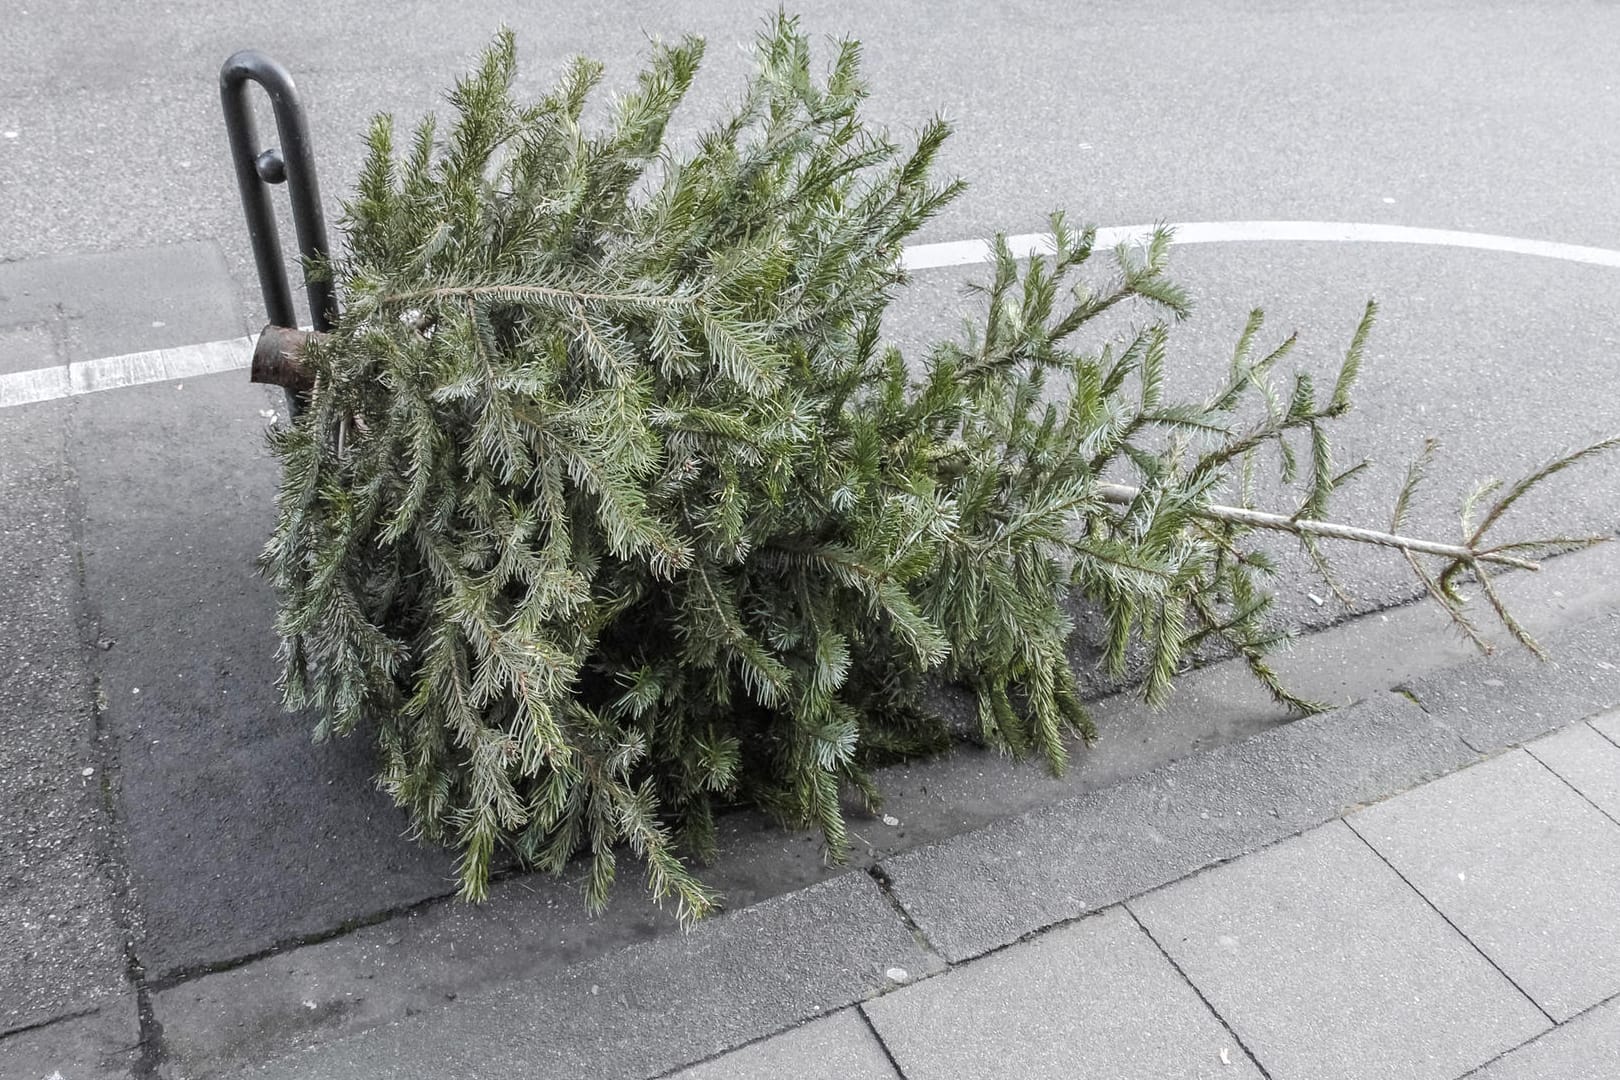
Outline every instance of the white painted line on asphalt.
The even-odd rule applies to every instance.
[[[1462,248],[1531,256],[1620,269],[1620,250],[1472,232],[1365,223],[1294,221],[1234,221],[1173,224],[1175,244],[1269,242],[1391,243]],[[92,392],[248,368],[256,335],[136,353],[0,375],[0,409]],[[991,243],[984,239],[908,246],[901,259],[908,271],[978,264],[993,258]],[[1153,233],[1154,225],[1100,228],[1096,240],[1098,248],[1111,248],[1121,243],[1142,243]],[[1051,234],[1021,234],[1006,238],[1013,255],[1023,258],[1053,250]]]
[[[1620,269],[1620,250],[1472,232],[1365,223],[1294,221],[1185,222],[1172,225],[1176,245],[1213,243],[1281,241],[1291,242],[1390,243],[1454,247],[1527,255]],[[992,245],[984,239],[918,245],[906,249],[901,262],[907,269],[918,270],[975,264],[992,259]],[[1139,225],[1098,229],[1096,247],[1107,250],[1121,243],[1143,243],[1152,235],[1155,225]],[[1053,251],[1052,234],[1024,234],[1007,237],[1007,244],[1016,258]]]
[[[20,405],[100,391],[242,369],[249,366],[256,337],[255,335],[179,347],[151,350],[38,369],[0,375],[0,408]]]

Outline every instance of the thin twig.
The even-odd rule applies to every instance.
[[[1343,524],[1291,518],[1285,515],[1220,505],[1211,505],[1196,512],[1201,516],[1234,524],[1295,534],[1345,540],[1396,548],[1409,552],[1435,555],[1470,563],[1485,561],[1533,571],[1540,569],[1540,563],[1495,551],[1475,551],[1466,547],[1407,537]],[[1105,483],[1097,485],[1098,494],[1107,502],[1124,505],[1134,502],[1141,493],[1139,488],[1118,484]]]

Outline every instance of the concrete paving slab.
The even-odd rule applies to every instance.
[[[1128,903],[1130,909],[1246,1045],[1273,1080],[1451,1080],[1551,1026],[1544,1016],[1344,824],[1335,822]]]
[[[1534,757],[1556,773],[1612,819],[1620,823],[1620,748],[1603,736],[1588,723],[1579,723],[1529,744],[1525,747]]]
[[[1612,1000],[1581,1015],[1507,1054],[1468,1076],[1465,1080],[1609,1080],[1620,1075],[1620,1000]]]
[[[372,747],[363,735],[324,746],[310,745],[311,720],[286,714],[279,704],[272,594],[253,564],[272,523],[277,474],[264,445],[265,413],[279,405],[280,392],[248,385],[240,372],[78,398],[73,453],[84,496],[85,585],[101,636],[115,644],[97,657],[107,702],[105,721],[121,762],[121,804],[130,864],[145,914],[140,953],[153,979],[224,962],[453,891],[451,861],[444,852],[408,840],[406,821],[371,783]]]
[[[93,1013],[69,1018],[0,1038],[0,1080],[47,1080],[59,1076],[64,1080],[128,1080],[140,1059],[139,1028],[135,999],[133,995],[111,1001]]]
[[[1553,658],[1545,663],[1524,652],[1505,651],[1495,656],[1480,658],[1458,668],[1411,680],[1405,684],[1432,716],[1456,730],[1471,745],[1484,752],[1519,743],[1620,703],[1620,617],[1609,615],[1547,635],[1542,642]]]
[[[0,426],[0,661],[0,1033],[94,1008],[124,992],[125,944],[114,878],[108,864],[109,836],[103,801],[104,760],[95,740],[94,694],[77,623],[80,609],[73,529],[73,477],[64,460],[61,405],[10,414]]]
[[[1233,1037],[1124,909],[1115,908],[955,969],[943,976],[888,994],[863,1006],[907,1080],[975,1080],[998,1077],[1038,1080],[1091,1076],[1136,1080],[1262,1076]]]
[[[1350,816],[1348,823],[1414,887],[1553,1018],[1562,1021],[1620,991],[1620,828],[1530,755],[1516,750]]]
[[[153,996],[153,1012],[162,1029],[166,1055],[186,1075],[204,1075],[247,1062],[268,1060],[318,1041],[332,1041],[514,984],[539,981],[630,946],[681,933],[673,912],[654,907],[637,872],[623,866],[606,911],[589,915],[583,900],[587,867],[575,865],[564,878],[535,874],[497,880],[487,901],[476,905],[450,900],[422,904],[386,920],[160,989]],[[732,912],[849,872],[825,863],[817,836],[785,833],[748,814],[722,816],[719,824],[720,861],[702,870],[703,880],[721,892]]]
[[[1404,698],[1384,693],[1360,705],[1302,720],[1170,765],[1122,784],[883,861],[882,866],[902,904],[936,948],[953,962],[975,956],[1044,927],[1104,907],[1330,819],[1351,806],[1386,796],[1475,759],[1472,751]]]
[[[900,969],[909,979],[942,971],[943,961],[923,949],[868,875],[854,873],[705,922],[685,936],[665,936],[536,979],[456,1001],[430,1013],[226,1075],[262,1078],[367,1078],[384,1075],[403,1080],[440,1080],[447,1076],[518,1076],[564,1080],[638,1080],[707,1058],[800,1021],[856,1003],[893,985]]]
[[[672,1075],[668,1080],[779,1080],[790,1075],[798,1080],[900,1080],[886,1053],[856,1009],[846,1009],[827,1017],[819,1019]]]

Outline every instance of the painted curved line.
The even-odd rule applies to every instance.
[[[1390,243],[1450,247],[1525,255],[1620,269],[1620,250],[1474,232],[1366,223],[1299,221],[1227,221],[1172,224],[1175,245],[1275,241],[1297,242]],[[901,262],[906,269],[917,270],[976,264],[992,259],[991,243],[983,239],[912,246],[906,249]],[[1156,226],[1138,225],[1098,229],[1097,246],[1110,248],[1122,243],[1143,243]],[[1054,250],[1051,233],[1012,235],[1006,240],[1014,255],[1021,258]]]
[[[1387,243],[1440,246],[1524,255],[1620,269],[1620,250],[1463,231],[1365,223],[1297,221],[1227,221],[1172,224],[1175,244],[1281,241],[1288,242]],[[249,366],[254,338],[248,337],[101,358],[0,374],[0,409],[92,392],[240,369]],[[971,240],[910,246],[903,251],[902,265],[911,271],[983,263],[993,256],[989,240]],[[1137,225],[1099,229],[1096,242],[1101,248],[1146,241],[1156,226]],[[1006,238],[1014,255],[1022,258],[1054,250],[1051,234],[1022,234]]]

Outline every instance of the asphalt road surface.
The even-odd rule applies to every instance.
[[[1411,225],[1620,249],[1620,8],[1602,3],[1315,4],[803,4],[799,11],[812,32],[857,37],[865,43],[873,113],[902,131],[941,111],[957,125],[942,168],[968,178],[970,190],[917,238],[924,243],[1039,230],[1054,207],[1102,225],[1163,221],[1293,220]],[[708,62],[684,117],[688,132],[738,91],[764,9],[750,1],[649,5],[203,2],[108,5],[95,0],[11,0],[0,36],[0,258],[15,259],[196,241],[218,242],[240,292],[245,327],[257,328],[259,306],[225,151],[215,84],[220,60],[245,45],[266,49],[295,71],[310,111],[329,204],[349,188],[367,116],[385,109],[408,121],[429,107],[503,22],[518,31],[525,86],[539,88],[576,52],[607,61],[610,88],[630,80],[650,37],[696,32],[709,38]],[[1176,261],[1201,304],[1176,356],[1188,386],[1210,377],[1251,306],[1266,306],[1278,330],[1304,330],[1308,357],[1331,364],[1369,294],[1386,305],[1358,415],[1343,427],[1342,459],[1371,453],[1381,465],[1343,511],[1382,518],[1393,484],[1424,435],[1440,436],[1449,452],[1434,485],[1443,505],[1480,475],[1517,472],[1552,452],[1620,427],[1616,269],[1498,252],[1411,246],[1281,242],[1188,248]],[[923,271],[891,330],[908,341],[954,331],[966,307],[956,287],[972,270]],[[1533,509],[1525,526],[1609,527],[1619,471],[1597,468]],[[1409,594],[1403,568],[1377,552],[1343,554],[1350,590],[1372,605]],[[1447,511],[1422,523],[1452,531]]]

